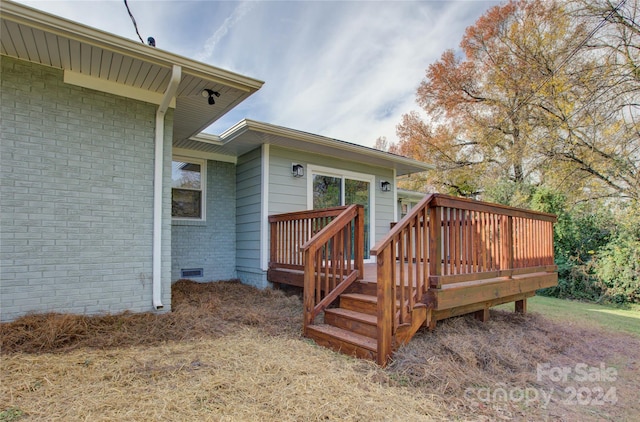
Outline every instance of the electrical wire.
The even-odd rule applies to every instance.
[[[127,0],[124,0],[124,5],[125,3],[126,8],[134,26],[136,33],[138,36],[141,42],[144,44],[144,42],[138,30],[138,27],[135,19],[131,11],[127,2]]]

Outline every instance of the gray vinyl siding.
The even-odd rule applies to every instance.
[[[8,321],[30,312],[60,312],[89,314],[152,310],[152,257],[155,106],[150,104],[63,83],[63,74],[60,70],[2,56],[0,76],[1,90],[0,159],[0,320]],[[170,311],[171,255],[170,184],[172,114],[170,110],[166,117],[165,136],[162,264],[163,311]]]
[[[308,157],[304,154],[293,151],[271,146],[270,148],[269,191],[268,215],[292,212],[307,210],[307,176],[306,172],[307,168]],[[302,163],[305,167],[305,176],[298,178],[292,176],[291,167],[292,163]]]
[[[235,229],[236,219],[236,192],[235,188],[236,182],[235,164],[215,161],[207,161],[206,170],[206,217],[204,221],[196,221],[174,220],[172,227],[172,280],[181,279],[181,269],[203,269],[203,277],[188,277],[196,281],[216,281],[236,278],[235,260],[236,256],[236,233]]]
[[[303,210],[307,210],[307,180],[309,176],[308,165],[313,165],[371,175],[375,176],[375,185],[371,188],[375,189],[375,228],[376,238],[374,242],[382,238],[389,230],[390,223],[394,218],[394,212],[393,191],[387,192],[381,192],[379,188],[381,180],[387,180],[394,185],[393,170],[369,165],[363,163],[344,160],[338,158],[292,150],[271,146],[270,151],[270,162],[269,184],[270,188],[268,209],[269,215]],[[305,167],[305,175],[300,178],[296,178],[291,175],[291,163],[302,163]]]
[[[260,266],[261,242],[262,159],[260,147],[238,158],[236,169],[236,275],[245,283],[262,287],[266,287],[266,276]]]
[[[377,241],[383,238],[390,231],[390,223],[394,221],[395,212],[395,208],[393,190],[386,192],[380,191],[380,184],[382,180],[387,180],[393,185],[395,185],[392,172],[387,177],[382,174],[376,174],[376,186],[374,187],[376,190],[376,238],[371,246],[373,247]]]

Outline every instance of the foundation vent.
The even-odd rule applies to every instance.
[[[203,277],[203,269],[201,268],[196,268],[194,269],[181,269],[181,278],[202,277]]]

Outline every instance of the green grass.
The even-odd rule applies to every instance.
[[[5,422],[16,421],[20,419],[24,416],[24,412],[18,408],[14,408],[12,407],[0,412],[0,420],[1,422]]]
[[[528,312],[537,312],[544,316],[554,320],[569,321],[580,324],[594,324],[608,330],[612,330],[635,335],[640,337],[640,306],[636,305],[625,308],[573,301],[541,296],[536,296],[527,300],[527,308]],[[495,307],[498,309],[513,310],[513,303]]]

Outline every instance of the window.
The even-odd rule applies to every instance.
[[[364,207],[364,226],[365,246],[364,255],[365,259],[369,259],[370,240],[375,233],[371,221],[374,217],[371,212],[371,204],[374,203],[373,193],[371,189],[375,180],[374,176],[370,175],[310,165],[308,172],[311,176],[308,181],[311,194],[308,200],[308,206],[312,209],[320,209],[343,205],[358,204]]]
[[[195,219],[204,220],[205,212],[205,160],[199,160],[174,157],[172,164],[172,217],[180,219]]]
[[[313,209],[320,209],[340,206],[342,201],[342,179],[338,177],[334,177],[325,175],[313,174]]]

